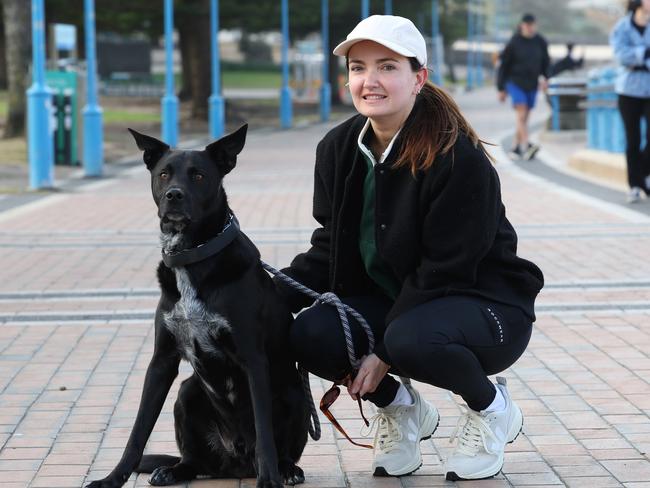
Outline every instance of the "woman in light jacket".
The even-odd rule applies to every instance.
[[[615,90],[618,95],[618,106],[623,120],[626,137],[626,155],[629,187],[628,202],[634,204],[650,193],[650,127],[646,131],[645,151],[641,151],[641,119],[645,117],[646,123],[650,122],[650,26],[650,0],[630,0],[628,4],[628,14],[617,23],[609,37],[616,59],[622,65],[616,81]]]

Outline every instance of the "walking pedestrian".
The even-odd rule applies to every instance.
[[[548,74],[550,63],[547,42],[538,32],[536,20],[533,14],[528,13],[523,15],[517,31],[508,42],[502,54],[497,76],[497,85],[500,101],[505,103],[506,97],[510,96],[516,115],[516,130],[514,144],[508,153],[511,158],[532,160],[539,150],[539,146],[530,142],[529,137],[528,123],[530,112],[535,106],[537,92],[539,86],[546,92]]]
[[[403,376],[457,393],[466,402],[455,438],[458,443],[446,462],[447,479],[478,479],[496,475],[502,467],[506,442],[512,442],[522,428],[523,416],[502,379],[495,384],[487,377],[509,368],[527,348],[535,318],[534,301],[544,281],[540,268],[516,255],[517,235],[506,217],[497,174],[482,143],[451,97],[428,81],[426,41],[410,20],[396,16],[372,16],[360,22],[333,52],[346,58],[350,93],[358,114],[329,131],[317,146],[313,214],[320,226],[312,234],[310,250],[296,256],[284,272],[320,292],[332,291],[366,318],[377,341],[371,354],[365,332],[354,320],[351,325],[357,357],[364,357],[357,372],[348,361],[345,337],[334,308],[320,303],[298,314],[291,330],[291,346],[298,361],[311,373],[347,386],[350,394],[376,404],[373,470],[375,476],[401,476],[414,472],[422,463],[419,441],[431,436],[438,425],[439,413],[414,387],[400,383],[392,375]],[[277,281],[277,285],[295,313],[310,304],[308,299]]]
[[[615,90],[618,95],[618,106],[624,125],[626,140],[626,156],[629,190],[627,198],[629,203],[636,203],[650,193],[650,29],[650,0],[629,0],[627,15],[618,21],[610,35],[610,42],[616,59],[621,66],[615,84]],[[641,149],[641,118],[646,120],[645,151]]]

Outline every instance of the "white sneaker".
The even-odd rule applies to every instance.
[[[402,405],[392,407],[378,408],[378,412],[371,420],[370,432],[377,423],[377,429],[374,441],[374,457],[372,467],[374,476],[401,476],[409,474],[417,470],[422,464],[422,458],[420,448],[420,441],[430,438],[439,424],[439,415],[436,409],[430,403],[423,399],[417,391],[410,386],[405,385],[412,397],[414,404],[409,406]]]
[[[632,187],[629,191],[627,195],[627,202],[630,203],[637,203],[642,200],[643,196],[643,190],[639,187]]]
[[[523,158],[528,161],[533,160],[540,149],[540,146],[535,144],[529,143],[523,154]]]
[[[507,390],[505,378],[497,377],[497,384],[506,402],[506,406],[504,410],[497,412],[478,412],[462,407],[464,411],[456,429],[450,440],[458,439],[458,444],[446,463],[446,480],[451,481],[484,479],[496,475],[503,467],[505,445],[514,441],[522,429],[523,423],[523,418],[521,410],[512,400]]]
[[[522,159],[523,155],[523,153],[518,145],[514,145],[507,153],[510,159],[514,161]]]

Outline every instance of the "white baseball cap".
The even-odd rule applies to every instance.
[[[412,22],[404,17],[388,15],[372,15],[360,21],[357,25],[339,45],[333,50],[333,54],[340,56],[346,56],[350,48],[358,42],[366,40],[373,41],[405,57],[415,57],[422,66],[426,66],[427,60],[427,54],[426,43],[422,35]]]

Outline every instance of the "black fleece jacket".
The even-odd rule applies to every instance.
[[[549,77],[550,59],[546,40],[539,33],[530,39],[518,33],[509,40],[502,54],[497,76],[497,86],[499,91],[504,91],[508,80],[527,92],[537,90],[539,76]]]
[[[413,176],[408,168],[392,168],[396,155],[400,152],[402,140],[399,135],[387,161],[374,167],[376,182],[376,250],[401,282],[401,289],[386,319],[387,323],[411,308],[436,298],[451,295],[476,296],[519,307],[534,321],[534,300],[543,285],[543,276],[538,267],[516,255],[517,235],[505,215],[498,176],[489,159],[464,136],[460,136],[451,152],[437,158],[432,167]],[[359,251],[359,229],[363,195],[362,188],[367,165],[357,145],[357,138],[367,118],[358,114],[331,130],[317,145],[313,207],[313,216],[320,225],[313,233],[309,250],[297,256],[284,272],[319,292],[333,291],[341,297],[382,293],[366,273]],[[294,312],[312,303],[310,299],[275,280]],[[379,343],[374,352],[387,363],[383,345]],[[406,124],[412,120],[413,111]]]

